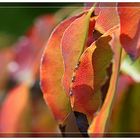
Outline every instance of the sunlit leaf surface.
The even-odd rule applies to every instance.
[[[95,8],[91,8],[91,9],[80,17],[78,18],[73,22],[70,25],[65,31],[62,40],[62,53],[64,61],[65,69],[63,79],[64,88],[65,88],[67,94],[69,94],[70,90],[70,86],[72,78],[72,75],[76,66],[79,62],[79,59],[85,48],[86,43],[87,39],[89,26],[90,20],[91,15],[94,9]]]
[[[51,35],[48,42],[42,58],[41,71],[41,87],[44,94],[44,99],[51,109],[56,119],[61,123],[62,123],[70,111],[70,107],[69,100],[62,86],[61,81],[63,75],[64,69],[62,56],[60,48],[61,43],[61,39],[65,30],[69,25],[69,24],[73,22],[77,17],[76,16],[62,22],[59,26],[57,26]]]

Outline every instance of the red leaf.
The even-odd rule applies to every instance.
[[[139,9],[140,4],[138,3],[119,3],[118,6],[118,10],[120,18],[120,23],[121,29],[120,40],[123,47],[128,54],[134,59],[135,59],[140,56],[140,7]]]
[[[114,26],[118,24],[119,24],[119,19],[117,10],[116,6],[117,8],[117,3],[113,2],[98,2],[97,4],[96,2],[95,15],[97,16],[96,22],[95,29],[102,33],[104,33],[108,30],[112,28]],[[85,5],[85,9],[90,9],[88,8],[92,7],[93,4],[95,4],[95,3],[86,3]]]
[[[116,3],[98,3],[97,8],[95,10],[95,15],[97,15],[97,19],[95,28],[102,33],[104,33],[116,25],[120,24],[119,23],[119,19],[116,6],[117,6]]]

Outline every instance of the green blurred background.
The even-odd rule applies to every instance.
[[[57,10],[61,9],[62,7],[74,5],[75,6],[79,6],[84,4],[80,3],[41,3],[0,3],[0,48],[7,47],[14,43],[18,37],[24,35],[27,30],[30,26],[31,27],[34,21],[37,17],[45,14],[57,12]]]

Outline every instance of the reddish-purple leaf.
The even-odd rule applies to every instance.
[[[119,3],[118,6],[118,10],[120,18],[120,26],[121,30],[120,39],[122,45],[126,52],[134,59],[135,59],[140,56],[140,7],[140,3]]]

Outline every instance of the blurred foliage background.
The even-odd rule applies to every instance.
[[[76,10],[80,8],[84,4],[80,3],[76,4],[68,3],[0,3],[0,67],[0,125],[0,137],[4,137],[11,136],[9,137],[26,136],[61,136],[57,123],[53,117],[45,102],[40,88],[39,81],[39,66],[42,52],[50,34],[54,27]],[[40,22],[44,24],[40,26]],[[28,83],[29,80],[32,83]],[[23,79],[20,81],[19,79]]]
[[[72,4],[74,3],[4,3],[0,3],[0,42],[0,48],[9,46],[16,41],[18,37],[24,35],[25,33],[34,22],[35,19],[40,16],[46,14],[54,13],[58,11],[60,9],[67,6],[71,8],[74,4],[74,8],[75,7],[84,5],[82,3]]]

